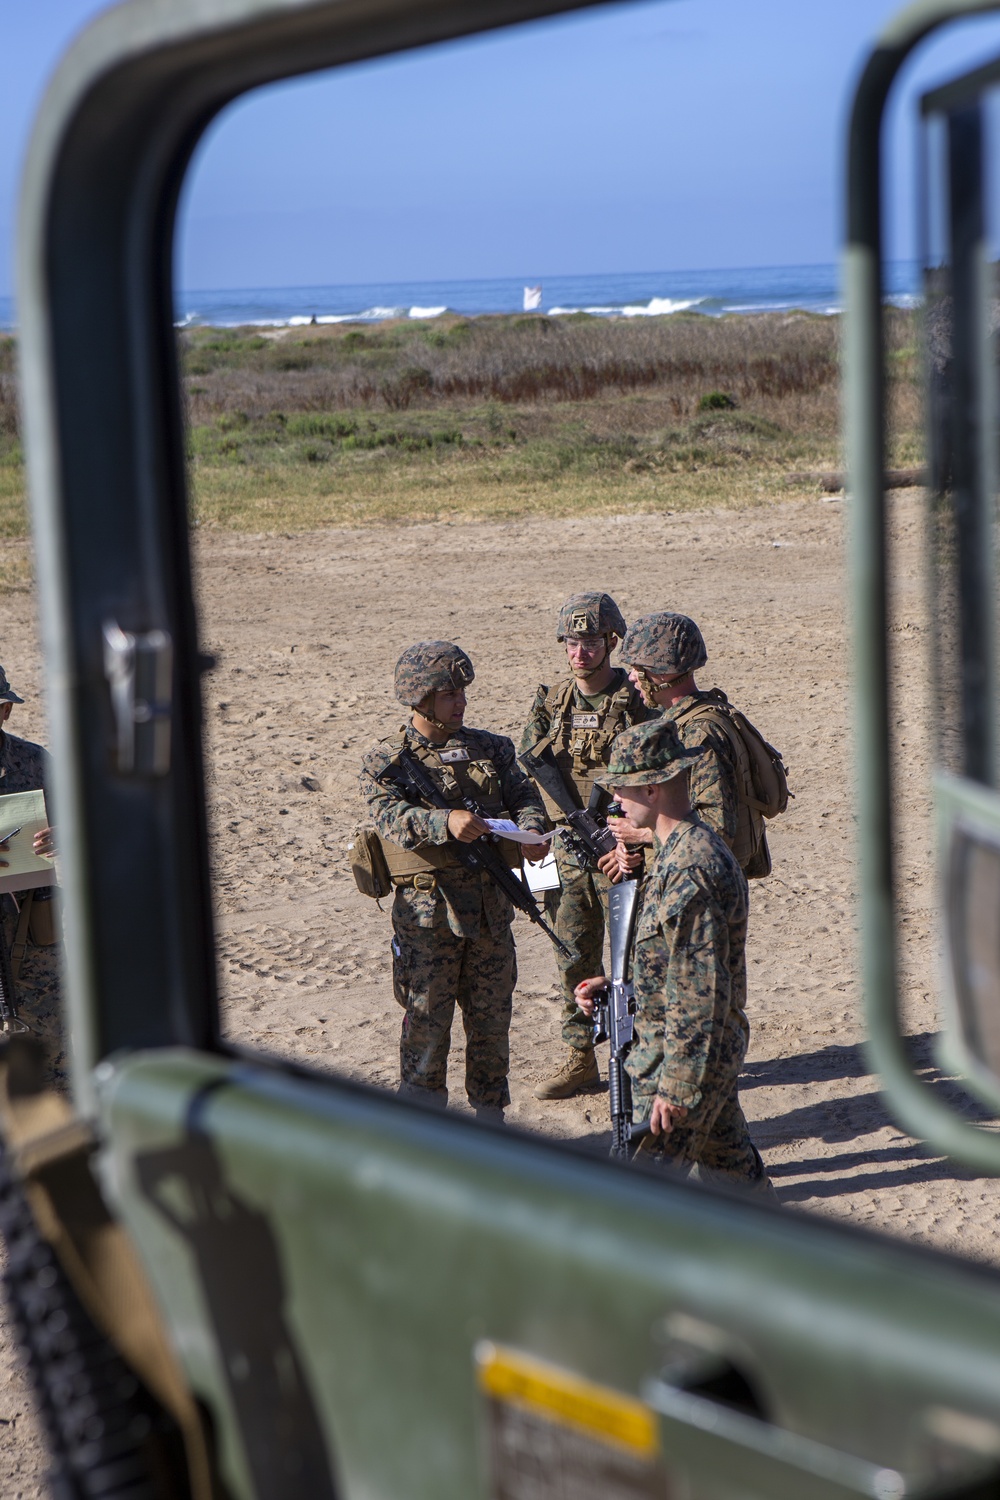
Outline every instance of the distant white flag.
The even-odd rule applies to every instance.
[[[541,307],[542,295],[542,285],[524,287],[523,302],[523,310],[527,312],[537,310]]]

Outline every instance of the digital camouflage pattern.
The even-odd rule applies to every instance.
[[[592,636],[614,634],[620,639],[625,636],[627,627],[619,608],[611,596],[602,592],[583,592],[570,597],[560,609],[557,624],[557,639],[562,642],[567,635]]]
[[[739,866],[720,838],[696,817],[683,820],[657,849],[647,878],[636,926],[633,978],[636,998],[635,1041],[625,1064],[631,1077],[636,1121],[648,1118],[655,1095],[690,1112],[670,1133],[645,1139],[640,1149],[643,1158],[688,1170],[696,1166],[701,1176],[734,1180],[770,1189],[739,1104],[737,1086],[748,1043],[745,951],[749,890]]]
[[[508,1040],[512,996],[516,975],[511,924],[514,908],[489,877],[457,866],[397,886],[392,907],[394,994],[406,1012],[400,1042],[401,1086],[446,1098],[446,1067],[451,1023],[456,1002],[462,1012],[467,1036],[467,1094],[473,1105],[503,1105],[507,1102]],[[378,743],[364,758],[359,787],[380,836],[411,851],[422,844],[446,845],[450,838],[447,828],[448,811],[410,803],[393,788],[380,785],[374,778],[392,762],[401,740]],[[492,762],[498,779],[498,798],[505,812],[522,827],[543,833],[547,823],[535,786],[517,765],[512,742],[506,737],[464,727],[438,746],[409,725],[404,732],[410,748],[443,751],[465,748],[471,760]],[[455,780],[425,761],[426,768],[446,793]]]
[[[652,711],[659,717],[648,722],[669,725],[688,756],[688,790],[693,809],[706,824],[731,844],[738,828],[739,808],[736,773],[727,736],[719,726],[710,722],[679,724],[675,720],[704,695],[698,693],[687,696],[671,707]],[[596,779],[606,788],[613,789],[619,774],[618,786],[629,784],[629,774],[622,775],[620,767],[618,774],[610,770]],[[658,779],[669,779],[657,774],[632,774],[632,780],[653,783]],[[612,753],[617,755],[619,742],[623,737],[619,736]],[[631,764],[632,751],[627,751],[627,764]]]
[[[540,684],[521,736],[518,753],[533,752],[541,745],[550,743],[568,788],[575,788],[581,807],[589,802],[589,781],[608,761],[615,738],[608,718],[610,705],[617,696],[619,702],[613,723],[626,728],[659,712],[648,708],[622,669],[617,669],[605,693],[585,699],[572,675],[550,689]],[[562,1035],[566,1044],[580,1051],[592,1047],[592,1023],[572,997],[577,983],[602,971],[606,922],[605,915],[608,881],[598,870],[582,869],[561,839],[556,838],[553,846],[562,888],[544,893],[546,912],[558,936],[581,956],[570,962],[554,950],[564,996]],[[594,710],[602,724],[596,729],[574,727],[574,716],[593,717]],[[556,827],[567,821],[554,804],[545,803],[551,821]],[[553,722],[554,705],[565,702],[560,724]],[[611,797],[605,796],[597,811],[603,811]],[[573,597],[601,599],[607,595],[585,595]]]
[[[689,750],[683,743],[676,725],[661,714],[621,732],[613,742],[606,771],[595,779],[610,792],[620,787],[662,783],[695,766],[703,753],[700,749]]]
[[[0,702],[5,701],[17,704],[21,704],[25,701],[15,693],[10,684],[4,668],[0,665]]]
[[[627,665],[641,667],[655,672],[681,675],[698,670],[707,663],[707,651],[701,631],[695,622],[682,614],[664,611],[640,617],[628,630],[622,643],[621,658]]]
[[[562,888],[545,892],[546,913],[557,935],[580,956],[569,962],[555,949],[555,955],[564,997],[561,1033],[564,1043],[583,1052],[593,1047],[593,1021],[577,1005],[573,993],[578,982],[603,972],[608,880],[598,869],[582,869],[557,836],[554,842],[554,851]]]
[[[688,790],[693,809],[704,822],[731,845],[739,826],[739,796],[731,746],[725,731],[716,724],[703,720],[676,725],[680,738],[688,750],[701,750],[701,757],[688,773]],[[663,721],[674,722],[707,694],[697,692],[660,711]]]
[[[505,1107],[509,1102],[509,1032],[516,975],[515,947],[509,922],[495,930],[483,923],[475,940],[456,937],[449,926],[435,921],[441,897],[437,891],[398,889],[393,905],[393,991],[404,1012],[400,1042],[400,1091],[434,1095],[440,1104],[447,1104],[447,1063],[456,1002],[461,1010],[466,1041],[465,1088],[472,1106]],[[465,871],[458,877],[447,876],[452,900],[459,893],[455,887],[467,884],[472,899],[481,878]]]
[[[455,644],[443,641],[423,641],[410,646],[398,659],[394,672],[394,689],[397,700],[408,706],[417,707],[431,692],[457,690],[466,687],[474,680],[475,672],[471,661],[467,654]]]
[[[0,796],[45,788],[50,780],[50,755],[43,747],[0,730]]]

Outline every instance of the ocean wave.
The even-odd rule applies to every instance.
[[[665,316],[699,306],[708,299],[697,298],[678,300],[653,296],[647,304],[639,305],[628,304],[603,306],[565,307],[560,306],[549,308],[548,316],[570,316],[581,313],[596,317],[620,317]]]
[[[439,317],[443,315],[448,311],[447,306],[433,307],[426,307],[414,306],[409,309],[408,316],[412,319],[431,319]]]

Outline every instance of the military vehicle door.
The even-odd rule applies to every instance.
[[[194,145],[220,107],[260,83],[557,11],[549,0],[303,0],[139,0],[107,14],[81,37],[56,74],[34,133],[21,209],[20,306],[25,410],[65,875],[74,1105],[97,1129],[102,1188],[136,1248],[213,1439],[221,1492],[241,1500],[390,1500],[673,1495],[834,1500],[996,1494],[1000,1485],[1000,1278],[983,1268],[690,1184],[662,1180],[541,1140],[426,1111],[390,1095],[228,1047],[219,1037],[203,787],[198,633],[191,583],[182,420],[172,320],[172,232],[178,192]],[[926,8],[890,33],[860,91],[853,149],[865,211],[851,256],[855,300],[850,402],[880,413],[877,131],[890,77],[925,30],[961,7]],[[861,527],[875,527],[881,498],[880,428],[868,425],[854,448]],[[884,707],[884,683],[867,676],[865,755],[881,765],[871,724]],[[866,816],[882,831],[885,786],[871,773]],[[871,951],[877,980],[893,948],[884,924]]]

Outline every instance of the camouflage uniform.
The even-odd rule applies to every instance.
[[[625,1063],[632,1082],[635,1119],[648,1119],[655,1096],[689,1112],[669,1133],[645,1137],[639,1152],[644,1159],[688,1171],[697,1166],[699,1176],[749,1184],[769,1195],[773,1192],[738,1101],[738,1079],[748,1044],[745,949],[749,892],[744,875],[721,838],[693,813],[681,821],[657,848],[645,882],[636,928],[633,973],[636,1001],[635,1040]],[[611,767],[601,783],[611,788],[661,782],[687,768],[699,752],[685,751],[673,724],[662,718],[625,733],[616,740]]]
[[[706,699],[708,694],[697,692],[658,712],[676,725],[682,742],[688,749],[706,751],[689,775],[689,789],[692,805],[701,819],[731,845],[738,827],[739,807],[737,780],[728,738],[721,728],[703,719],[687,723],[680,722],[697,703]],[[696,623],[685,616],[670,611],[642,617],[629,628],[622,647],[622,660],[632,667],[681,676],[698,670],[707,663],[707,653],[702,635]],[[654,686],[647,679],[645,685],[648,692]]]
[[[609,882],[599,870],[590,866],[582,869],[562,839],[557,837],[553,844],[561,889],[546,892],[545,907],[558,936],[578,953],[579,957],[569,962],[556,952],[564,998],[562,1038],[571,1048],[582,1051],[592,1048],[592,1023],[572,998],[577,983],[602,971],[605,930],[605,905]],[[569,762],[564,778],[570,790],[581,777],[572,775],[576,744],[588,731],[575,728],[573,721],[599,719],[602,727],[623,729],[650,717],[657,711],[649,709],[620,667],[604,694],[585,698],[571,676],[550,689],[543,684],[539,687],[520,740],[519,753],[530,752],[551,743],[558,763]],[[584,775],[607,766],[611,737],[594,759],[580,765]],[[566,825],[565,817],[554,804],[545,806],[553,826]],[[604,812],[612,798],[605,793],[597,811]],[[590,801],[576,792],[581,807]]]
[[[393,993],[405,1012],[400,1041],[400,1090],[430,1095],[447,1104],[447,1061],[456,1000],[462,1013],[466,1039],[466,1092],[476,1108],[502,1109],[508,1103],[509,1029],[516,970],[511,903],[486,874],[467,871],[449,851],[456,846],[447,829],[449,811],[407,801],[394,786],[384,786],[375,779],[407,744],[455,807],[461,807],[461,790],[471,790],[492,816],[509,815],[523,828],[541,832],[546,828],[543,806],[532,784],[517,765],[510,739],[464,726],[441,744],[432,743],[411,724],[374,747],[364,758],[360,788],[379,832],[396,888],[392,912]],[[410,698],[427,677],[417,674],[417,688],[397,669],[397,696]],[[418,643],[405,657],[416,652],[421,667],[443,643]]]
[[[50,778],[50,756],[43,747],[0,729],[0,795],[5,795],[40,789],[44,790]]]

